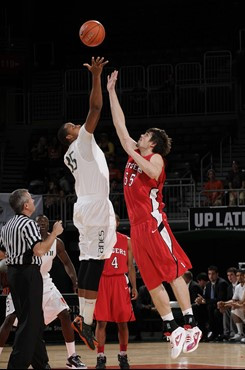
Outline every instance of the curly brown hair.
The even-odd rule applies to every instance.
[[[152,150],[154,152],[152,153],[157,153],[164,157],[169,153],[171,149],[172,139],[166,134],[165,130],[157,128],[150,128],[145,132],[150,133],[152,133],[152,137],[151,137],[150,141],[154,143],[155,145]]]

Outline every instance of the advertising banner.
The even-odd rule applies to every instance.
[[[245,206],[235,207],[209,207],[189,208],[189,230],[210,229],[215,229],[238,230],[245,230]]]

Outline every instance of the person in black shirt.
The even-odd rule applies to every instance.
[[[44,325],[42,306],[43,282],[40,270],[41,260],[41,256],[47,252],[51,247],[56,237],[62,233],[63,229],[61,221],[56,221],[50,234],[43,242],[37,223],[29,217],[35,212],[35,205],[30,193],[25,189],[18,189],[11,193],[9,200],[10,205],[16,214],[1,228],[0,243],[0,250],[6,254],[6,262],[8,266],[8,281],[18,321],[18,327],[16,333],[12,351],[8,363],[8,369],[27,369],[31,364],[34,369],[45,369],[49,368],[47,351],[42,337]]]

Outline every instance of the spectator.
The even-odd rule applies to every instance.
[[[106,158],[107,162],[112,159],[113,161],[115,158],[115,145],[109,139],[109,137],[107,133],[101,133],[98,141],[98,145],[104,153]]]
[[[209,281],[206,286],[205,293],[201,296],[197,297],[195,302],[198,304],[205,304],[207,312],[208,317],[209,331],[207,335],[207,340],[210,341],[216,339],[219,335],[223,333],[223,317],[219,310],[217,306],[217,301],[223,301],[227,294],[227,288],[228,284],[227,281],[220,277],[219,278],[218,268],[215,266],[210,266],[208,269],[208,275]]]
[[[205,292],[206,286],[208,282],[209,281],[208,276],[206,272],[201,272],[196,276],[196,280],[202,289],[202,294],[206,293]]]
[[[218,301],[217,305],[220,311],[223,315],[223,330],[224,330],[222,338],[224,340],[228,340],[236,334],[237,330],[236,331],[236,326],[233,320],[231,312],[231,307],[226,307],[225,310],[221,303],[219,302]],[[227,289],[227,301],[231,300],[233,296],[235,291],[235,287],[237,286],[238,282],[237,275],[236,277],[237,271],[236,267],[231,267],[227,269],[227,277],[230,283]]]
[[[227,180],[229,189],[229,206],[239,205],[243,205],[245,204],[245,177],[244,173],[240,170],[238,161],[234,160],[232,163],[232,166],[230,172],[228,173]],[[243,191],[237,191],[240,189],[244,189]]]
[[[216,177],[215,171],[213,169],[209,169],[207,173],[208,181],[204,183],[204,193],[203,193],[206,198],[204,202],[204,205],[211,206],[221,206],[223,203],[222,199],[224,194],[222,190],[224,189],[223,183],[221,180],[217,180]]]
[[[197,324],[202,331],[202,335],[203,339],[202,340],[206,338],[207,332],[206,324],[207,320],[207,315],[205,315],[205,307],[196,303],[195,301],[197,297],[203,294],[203,288],[197,282],[193,280],[193,275],[191,271],[187,270],[183,275],[183,277],[185,281],[188,286],[193,311]]]
[[[237,342],[242,341],[240,340],[244,338],[244,331],[243,327],[245,322],[245,313],[244,309],[241,305],[242,300],[243,302],[245,291],[245,283],[244,285],[245,279],[244,280],[245,271],[243,270],[238,270],[236,274],[238,281],[238,283],[235,289],[232,299],[228,301],[223,301],[219,302],[219,308],[224,311],[227,307],[231,307],[231,313],[233,321],[234,321],[237,328],[237,333],[231,338],[230,339],[231,342]]]
[[[206,308],[206,306],[204,305],[199,304],[199,312],[201,312],[198,319],[198,325],[202,331],[202,337],[201,341],[206,341],[208,332],[208,316]],[[196,280],[202,290],[202,296],[205,294],[206,286],[209,280],[206,272],[201,272],[196,276]]]

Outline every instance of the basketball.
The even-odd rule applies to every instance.
[[[105,31],[104,27],[99,21],[93,20],[89,20],[82,24],[79,31],[79,36],[82,42],[87,46],[91,47],[95,47],[101,44],[103,41],[105,37]]]

